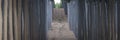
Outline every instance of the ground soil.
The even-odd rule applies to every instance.
[[[70,32],[69,25],[67,19],[67,17],[64,12],[64,9],[63,8],[57,9],[58,8],[54,9],[53,17],[53,21],[51,25],[53,26],[50,28],[49,27],[48,36],[48,40],[76,40],[74,33],[71,31]]]

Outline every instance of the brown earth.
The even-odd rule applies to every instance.
[[[70,32],[68,21],[67,23],[67,18],[65,14],[64,13],[64,9],[62,8],[58,9],[54,9],[53,17],[53,21],[51,25],[52,25],[52,26],[48,32],[48,40],[76,40],[75,36],[71,30]]]

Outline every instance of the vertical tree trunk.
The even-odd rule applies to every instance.
[[[2,19],[2,0],[0,0],[0,40],[2,40],[2,25],[3,27],[2,22],[3,22]]]

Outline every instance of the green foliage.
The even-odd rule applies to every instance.
[[[62,3],[56,3],[55,6],[55,8],[62,8]]]

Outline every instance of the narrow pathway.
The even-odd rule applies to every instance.
[[[76,40],[75,36],[72,31],[70,31],[68,22],[66,21],[68,20],[65,20],[67,19],[64,13],[62,12],[59,16],[61,15],[62,13],[62,17],[66,18],[64,20],[63,18],[59,19],[60,17],[58,17],[58,19],[57,20],[53,20],[52,25],[53,26],[49,29],[48,34],[48,40]],[[63,10],[59,9],[61,10],[57,9],[56,14],[58,10],[59,13],[60,13],[59,11],[65,11]],[[59,21],[60,19],[62,21]],[[64,14],[64,15],[63,16],[63,14]]]
[[[69,27],[67,22],[60,22],[62,23],[58,22],[53,22],[52,25],[52,29],[51,27],[48,33],[48,39],[51,40],[75,40],[76,39],[72,31],[69,30]]]

